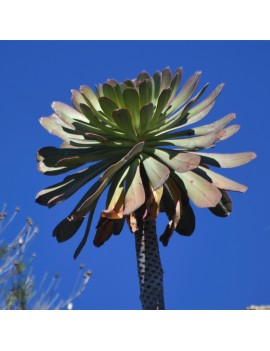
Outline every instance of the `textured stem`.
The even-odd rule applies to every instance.
[[[135,233],[136,251],[138,271],[140,286],[140,298],[143,310],[160,310],[165,309],[164,303],[163,280],[163,271],[160,258],[158,242],[156,232],[156,221],[142,221],[142,212],[139,208],[135,213],[138,229]]]

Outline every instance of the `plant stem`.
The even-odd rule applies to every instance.
[[[140,298],[143,310],[165,310],[164,302],[163,279],[163,271],[160,258],[158,242],[156,232],[156,221],[142,221],[142,209],[138,209],[135,214],[138,229],[135,233],[137,263],[140,286]]]

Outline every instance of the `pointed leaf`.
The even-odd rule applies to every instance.
[[[221,189],[242,192],[246,192],[247,188],[246,186],[238,183],[232,180],[214,172],[204,167],[199,167],[196,171],[198,174],[215,185],[217,187]]]
[[[199,72],[195,72],[193,76],[188,80],[173,101],[172,104],[171,113],[179,108],[190,98],[197,86],[198,85],[201,74],[200,70]]]
[[[229,114],[215,122],[204,126],[198,127],[191,129],[194,131],[194,135],[204,135],[209,133],[216,132],[222,129],[234,119],[236,118],[235,114]],[[222,140],[223,136],[221,139]]]
[[[53,102],[51,106],[52,106],[52,108],[61,119],[70,126],[73,126],[73,123],[77,121],[82,121],[88,123],[89,121],[85,116],[73,108],[63,103],[59,102]]]
[[[230,126],[224,129],[225,133],[225,135],[219,140],[222,141],[223,141],[227,139],[232,136],[239,131],[240,127],[240,125],[233,125],[231,126]]]
[[[206,153],[196,152],[197,155],[201,156],[202,163],[205,163],[216,167],[225,168],[231,168],[240,166],[245,164],[251,161],[255,158],[256,158],[256,154],[252,152],[247,152],[230,154],[226,154]]]
[[[165,146],[170,145],[181,148],[190,150],[203,149],[209,148],[211,146],[217,141],[226,133],[223,130],[218,132],[196,137],[177,139],[171,139],[160,141],[159,144],[161,146]],[[148,145],[152,145],[157,143],[156,142],[149,142]]]
[[[170,98],[172,92],[170,88],[163,90],[158,99],[157,107],[154,113],[154,115],[151,122],[151,125],[153,125],[158,121],[160,116],[162,112],[166,106]]]
[[[38,171],[44,174],[45,175],[56,175],[64,173],[69,171],[73,169],[78,167],[77,165],[73,167],[49,167],[45,165],[43,161],[40,161],[38,164]]]
[[[73,126],[71,127],[65,124],[57,115],[54,114],[48,117],[43,117],[39,119],[39,121],[43,128],[45,129],[51,134],[55,135],[61,139],[67,142],[69,142],[70,138],[75,137],[79,139],[83,139],[83,136],[81,135],[76,134],[75,129]],[[63,129],[66,128],[65,130]]]
[[[189,118],[193,118],[196,115],[200,113],[206,109],[215,102],[215,101],[221,92],[224,86],[224,84],[220,84],[209,96],[196,106],[189,111]]]
[[[169,131],[172,127],[177,126],[186,125],[187,121],[188,121],[189,113],[191,106],[193,106],[201,96],[204,92],[208,86],[208,84],[206,84],[188,103],[174,114],[173,113],[172,106],[168,108],[168,109],[166,113],[167,120],[166,118],[165,125],[159,130],[161,131],[165,130]]]

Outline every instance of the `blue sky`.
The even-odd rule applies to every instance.
[[[41,231],[31,247],[38,254],[33,270],[38,281],[45,271],[52,275],[57,271],[62,277],[62,295],[66,297],[73,286],[80,262],[93,271],[92,278],[85,292],[73,305],[78,309],[140,309],[138,280],[136,266],[134,239],[126,225],[121,235],[112,238],[99,249],[92,245],[93,230],[85,247],[78,259],[74,261],[72,255],[83,235],[83,228],[68,242],[59,245],[51,235],[56,224],[68,214],[81,194],[50,210],[35,203],[34,198],[38,191],[61,180],[63,176],[47,177],[37,172],[35,156],[37,150],[44,146],[60,146],[61,140],[49,134],[39,125],[38,118],[51,114],[51,101],[70,103],[70,90],[85,84],[93,86],[110,78],[121,80],[134,77],[144,69],[151,74],[168,66],[173,70],[183,65],[185,80],[197,70],[203,71],[200,86],[209,81],[211,89],[225,81],[225,87],[214,108],[203,122],[211,122],[232,112],[236,113],[241,129],[236,135],[217,146],[216,152],[230,152],[253,151],[257,153],[257,159],[242,167],[224,170],[220,173],[248,186],[247,194],[232,193],[233,213],[226,219],[215,217],[207,210],[194,208],[197,221],[195,233],[190,237],[182,237],[175,233],[167,248],[160,247],[163,266],[165,273],[164,282],[166,309],[242,309],[252,304],[270,304],[269,256],[270,236],[269,198],[268,175],[269,115],[270,42],[265,41],[55,41],[8,41],[0,43],[1,111],[0,148],[2,152],[2,162],[0,203],[7,203],[10,213],[16,205],[22,208],[14,229],[30,215]],[[158,221],[158,233],[161,234],[166,223],[162,215]],[[104,208],[100,203],[93,224],[97,221],[98,213]]]

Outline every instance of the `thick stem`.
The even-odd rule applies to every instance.
[[[138,229],[135,233],[136,252],[138,271],[140,286],[140,297],[143,310],[161,310],[165,309],[164,302],[163,279],[163,271],[160,258],[158,242],[156,232],[156,221],[142,221],[142,212],[140,208],[135,214]]]

